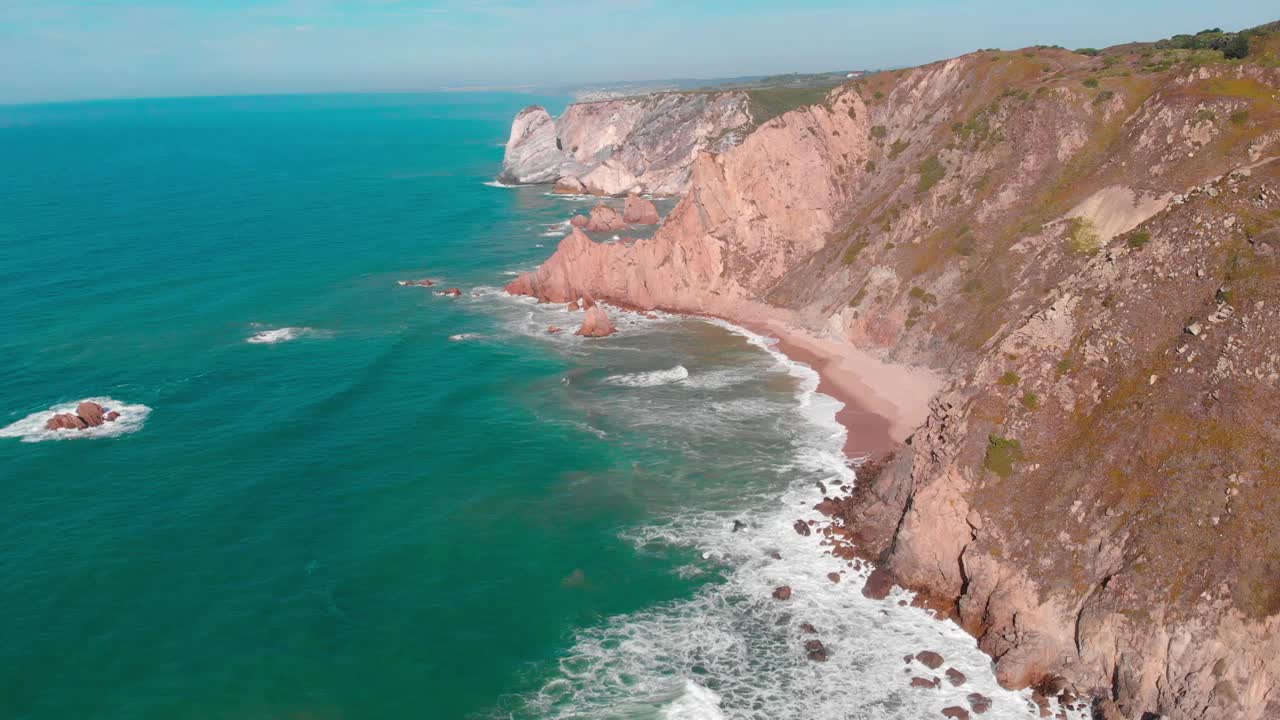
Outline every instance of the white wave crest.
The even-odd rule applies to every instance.
[[[497,180],[491,180],[483,183],[485,186],[499,188],[509,189],[518,187],[518,185],[510,184],[503,183]]]
[[[684,366],[678,365],[670,369],[614,375],[606,378],[604,382],[615,385],[629,387],[651,387],[669,384],[681,381],[689,377],[689,372]]]
[[[254,344],[273,344],[295,340],[304,337],[326,338],[332,336],[331,331],[319,330],[308,327],[286,327],[259,331],[247,338],[246,342]]]
[[[474,340],[482,338],[483,335],[476,333],[461,333],[449,336],[450,341],[460,342]]]
[[[683,693],[679,697],[663,708],[662,715],[663,720],[721,720],[726,717],[720,708],[721,698],[714,692],[690,680],[685,680]]]
[[[24,442],[39,442],[49,440],[80,439],[94,439],[114,437],[138,431],[142,428],[152,408],[141,404],[127,404],[109,397],[93,397],[53,406],[47,410],[35,412],[1,429],[0,438],[20,438]],[[81,430],[47,430],[45,425],[49,419],[60,413],[74,413],[79,403],[84,401],[94,402],[121,415],[114,421],[106,422],[102,425]]]

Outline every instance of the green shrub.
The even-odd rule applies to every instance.
[[[1101,54],[1101,50],[1094,48],[1080,48],[1074,51],[1078,54],[1094,57]]]
[[[1093,103],[1096,105],[1104,103],[1110,100],[1114,97],[1115,93],[1110,90],[1102,90],[1094,97]]]
[[[1020,376],[1015,372],[1011,371],[1007,371],[996,381],[1003,386],[1012,386],[1017,385],[1020,381]]]
[[[922,162],[918,169],[919,177],[917,189],[917,193],[925,193],[940,181],[941,181],[945,174],[945,168],[936,155],[932,155]]]
[[[1126,241],[1126,245],[1132,249],[1140,249],[1146,245],[1151,239],[1150,233],[1144,230],[1140,230],[1131,234]]]
[[[1083,86],[1091,89],[1099,87],[1099,81],[1095,78],[1087,78],[1082,81]]]
[[[1093,254],[1101,248],[1101,241],[1096,229],[1093,224],[1088,218],[1080,217],[1073,217],[1068,220],[1068,227],[1067,238],[1070,249],[1077,254]]]
[[[989,442],[984,461],[985,468],[1002,478],[1008,478],[1013,472],[1014,463],[1019,462],[1023,459],[1021,444],[1017,439],[1005,438],[992,434],[989,438]]]
[[[876,172],[877,166],[875,162],[869,159],[864,165],[864,169],[868,174]]]
[[[887,128],[882,125],[876,125],[871,128],[870,133],[871,137],[875,139],[884,139],[887,135]]]
[[[1247,110],[1239,110],[1232,113],[1229,117],[1229,121],[1237,125],[1242,125],[1247,121],[1249,114]]]
[[[918,286],[913,286],[909,292],[909,296],[914,299],[920,299],[925,295],[926,291],[922,288]]]
[[[1069,357],[1065,357],[1057,363],[1056,368],[1057,372],[1061,375],[1068,374],[1073,369],[1074,365],[1073,361]]]
[[[1027,392],[1021,399],[1021,404],[1029,410],[1034,410],[1038,408],[1040,404],[1039,398],[1035,393]]]
[[[857,239],[847,247],[842,256],[842,261],[844,265],[850,265],[854,263],[861,252],[868,244],[865,236]]]
[[[895,159],[910,146],[910,142],[899,139],[894,141],[890,146],[889,159]]]
[[[1216,119],[1216,115],[1213,111],[1206,109],[1199,109],[1195,116],[1195,123],[1198,124],[1205,122],[1214,122]]]

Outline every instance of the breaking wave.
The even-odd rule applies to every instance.
[[[689,372],[683,365],[677,365],[671,369],[615,375],[607,377],[604,382],[615,385],[630,387],[651,387],[679,382],[689,377]]]
[[[246,342],[254,344],[273,344],[290,341],[305,337],[325,338],[332,337],[331,331],[319,330],[308,327],[285,327],[273,329],[261,330],[247,338]]]
[[[92,397],[53,406],[49,409],[32,413],[0,430],[0,438],[19,438],[24,442],[39,442],[49,440],[94,439],[114,437],[135,432],[142,428],[152,408],[142,404],[129,404],[106,397]],[[106,422],[102,425],[81,430],[47,430],[44,424],[59,413],[74,413],[80,402],[95,402],[108,410],[118,412],[120,416],[114,421]]]

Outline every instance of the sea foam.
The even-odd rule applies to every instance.
[[[615,375],[607,377],[604,382],[620,386],[641,388],[659,386],[679,382],[689,377],[689,372],[682,364],[668,369]]]
[[[94,439],[113,437],[135,432],[142,428],[152,409],[143,404],[127,404],[109,397],[92,397],[53,406],[49,409],[32,413],[0,430],[0,438],[19,438],[24,442],[39,442],[49,440]],[[121,415],[114,421],[106,422],[102,425],[81,430],[47,430],[44,424],[59,413],[74,413],[80,402],[94,402]]]
[[[258,331],[246,339],[246,342],[254,344],[273,344],[291,341],[304,337],[325,338],[333,336],[330,331],[320,330],[308,327],[285,327]]]

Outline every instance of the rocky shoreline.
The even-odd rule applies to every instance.
[[[1280,529],[1280,478],[1271,449],[1279,445],[1280,284],[1280,107],[1274,101],[1280,71],[1264,63],[1187,64],[1185,54],[1136,44],[1085,54],[1050,48],[984,52],[909,70],[874,75],[835,89],[823,104],[787,112],[721,153],[701,152],[692,163],[688,192],[649,240],[604,245],[575,230],[540,268],[515,280],[507,290],[556,303],[591,296],[623,307],[719,317],[781,337],[780,349],[820,370],[826,391],[846,402],[852,452],[876,457],[853,491],[823,503],[836,528],[877,570],[870,592],[896,582],[976,637],[1006,687],[1036,687],[1043,697],[1091,698],[1097,717],[1251,720],[1280,716]],[[1276,49],[1273,32],[1253,41],[1260,53]]]

